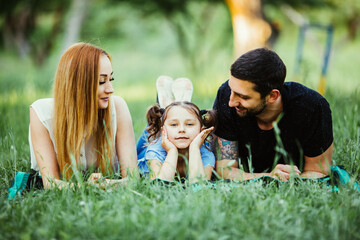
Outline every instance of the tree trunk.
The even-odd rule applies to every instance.
[[[19,56],[23,58],[29,55],[30,51],[30,45],[28,37],[29,33],[34,26],[33,21],[34,17],[30,7],[22,9],[17,13],[7,13],[5,19],[4,23],[3,36],[5,49],[10,49],[15,48]]]
[[[86,14],[86,11],[88,7],[90,1],[84,0],[73,0],[72,4],[69,11],[69,15],[67,25],[65,29],[65,35],[63,43],[63,50],[65,50],[71,45],[79,40],[81,29],[82,24]]]
[[[59,5],[56,10],[53,17],[54,21],[51,32],[49,34],[44,42],[44,44],[37,46],[32,46],[35,50],[34,59],[36,63],[40,66],[45,62],[49,55],[53,47],[55,42],[58,35],[61,31],[62,24],[64,20],[64,16],[66,11],[66,7],[63,5]]]
[[[234,36],[234,52],[236,57],[237,57],[250,50],[257,48],[266,46],[267,41],[271,34],[271,28],[269,24],[263,19],[262,12],[262,7],[261,0],[225,0],[230,12],[232,21]]]
[[[356,37],[360,21],[360,18],[355,12],[352,16],[347,19],[347,24],[348,38],[352,41],[354,41]]]

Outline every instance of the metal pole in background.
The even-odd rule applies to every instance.
[[[322,67],[321,72],[321,74],[318,86],[318,92],[322,95],[324,95],[326,88],[326,77],[328,66],[331,51],[332,45],[333,33],[334,29],[332,25],[310,24],[305,24],[300,27],[300,28],[297,45],[295,66],[294,68],[295,78],[299,79],[300,73],[301,62],[302,62],[304,46],[305,38],[306,31],[311,28],[317,28],[322,30],[326,30],[326,38],[325,49]]]
[[[327,36],[325,50],[323,64],[320,79],[318,87],[318,92],[322,95],[324,95],[326,88],[326,77],[330,55],[332,46],[333,32],[333,26],[329,25],[326,30],[327,30]]]

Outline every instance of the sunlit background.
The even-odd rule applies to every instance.
[[[266,46],[273,49],[281,56],[288,68],[287,81],[298,81],[317,90],[321,76],[325,79],[326,89],[325,96],[329,91],[339,94],[349,94],[359,90],[358,52],[360,48],[360,42],[358,37],[360,3],[356,0],[327,0],[287,1],[275,0],[253,1],[243,0],[175,1],[159,0],[153,1],[87,0],[47,1],[43,0],[23,1],[1,1],[0,27],[2,32],[0,44],[0,94],[0,104],[8,105],[21,103],[27,106],[40,97],[52,97],[52,83],[59,58],[66,47],[75,42],[82,41],[98,45],[111,54],[113,61],[115,94],[120,95],[126,100],[133,115],[136,135],[145,123],[144,115],[147,107],[155,102],[156,96],[155,81],[159,75],[168,75],[174,77],[188,77],[193,81],[195,90],[193,100],[202,108],[211,108],[218,86],[228,78],[230,65],[241,53],[259,46]],[[310,24],[317,24],[325,28],[308,28],[302,42],[300,38],[300,28]],[[328,52],[329,58],[326,74],[322,76],[324,57]],[[325,27],[333,27],[335,33],[329,37]],[[296,60],[299,53],[303,54],[301,64]],[[326,41],[330,39],[332,48],[327,48]],[[298,50],[300,42],[304,44],[302,50]]]

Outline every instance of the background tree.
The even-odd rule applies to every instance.
[[[347,32],[347,39],[353,41],[356,37],[359,30],[360,24],[360,1],[358,0],[347,0],[346,2],[339,0],[330,0],[333,9],[337,9],[333,13],[333,22],[340,24],[344,24],[346,26]]]
[[[232,21],[234,38],[234,52],[236,57],[252,49],[273,45],[279,30],[276,25],[271,22],[266,16],[264,12],[264,5],[280,6],[286,4],[295,8],[312,7],[319,7],[327,4],[325,0],[305,0],[301,1],[297,0],[250,0],[252,1],[244,0],[225,0],[230,12]],[[273,41],[270,44],[269,40]]]
[[[204,64],[205,58],[201,53],[204,43],[206,34],[213,17],[214,9],[215,5],[223,2],[219,0],[154,0],[150,1],[136,0],[129,1],[123,0],[110,0],[109,4],[129,4],[143,13],[144,16],[157,15],[165,19],[174,33],[180,52],[183,57],[185,64],[189,70],[195,73],[199,71],[200,65]],[[194,4],[196,6],[193,10]]]
[[[19,0],[15,1],[0,1],[0,17],[4,19],[0,26],[0,30],[2,34],[2,44],[4,48],[10,50],[12,49],[16,51],[19,56],[23,58],[29,56],[36,62],[34,63],[41,65],[47,57],[52,49],[58,36],[61,32],[65,14],[69,4],[69,0],[55,0],[51,1],[41,0]]]
[[[240,55],[245,52],[255,48],[266,46],[271,47],[276,40],[279,30],[266,16],[264,12],[264,5],[280,6],[286,4],[298,9],[310,8],[315,8],[329,5],[328,0],[242,0],[201,0],[196,2],[205,3],[203,10],[196,15],[203,16],[201,23],[195,19],[190,9],[190,5],[197,1],[183,0],[155,0],[151,1],[133,0],[128,3],[147,14],[160,14],[168,21],[177,37],[178,45],[184,58],[188,60],[191,68],[194,72],[198,69],[199,59],[197,59],[199,48],[201,48],[201,41],[197,41],[198,45],[192,45],[187,36],[189,26],[195,23],[197,28],[197,34],[204,37],[211,14],[211,5],[216,4],[226,4],[231,16],[234,41],[234,49],[235,57]],[[111,0],[114,2],[128,2],[121,0]]]
[[[234,50],[235,56],[239,56],[248,51],[259,47],[263,47],[267,45],[267,42],[270,37],[272,32],[270,24],[264,20],[263,12],[262,7],[261,0],[225,0],[230,12],[232,21],[234,40]]]
[[[63,50],[67,49],[70,45],[76,42],[80,37],[81,28],[89,7],[92,3],[92,0],[73,0],[70,6],[66,26],[64,30],[65,34],[64,35],[64,39],[62,44],[62,48]]]
[[[338,6],[346,5],[342,7],[349,17],[348,21],[349,37],[354,39],[359,20],[359,5],[358,0],[349,0],[353,3],[349,7],[345,4],[341,4],[339,0],[227,0],[154,0],[150,1],[136,0],[109,0],[105,2],[110,6],[114,4],[127,4],[142,12],[144,16],[153,15],[161,16],[167,21],[174,33],[180,51],[189,70],[197,72],[208,58],[202,53],[205,41],[209,42],[209,38],[216,38],[216,36],[209,37],[207,33],[216,5],[221,4],[228,8],[232,22],[235,57],[253,48],[264,46],[272,46],[279,32],[279,28],[275,28],[271,20],[267,18],[263,7],[267,5],[276,6],[287,4],[297,9],[306,9],[329,5]],[[82,0],[54,0],[49,2],[45,0],[20,0],[16,1],[0,1],[0,15],[4,20],[0,26],[2,34],[2,44],[5,49],[15,49],[20,57],[31,56],[37,64],[41,65],[50,53],[59,35],[64,32],[63,48],[78,40],[81,33],[82,25],[89,7],[95,0],[90,1]]]

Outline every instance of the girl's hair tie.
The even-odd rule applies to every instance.
[[[201,116],[208,113],[208,110],[200,110],[200,114]]]

